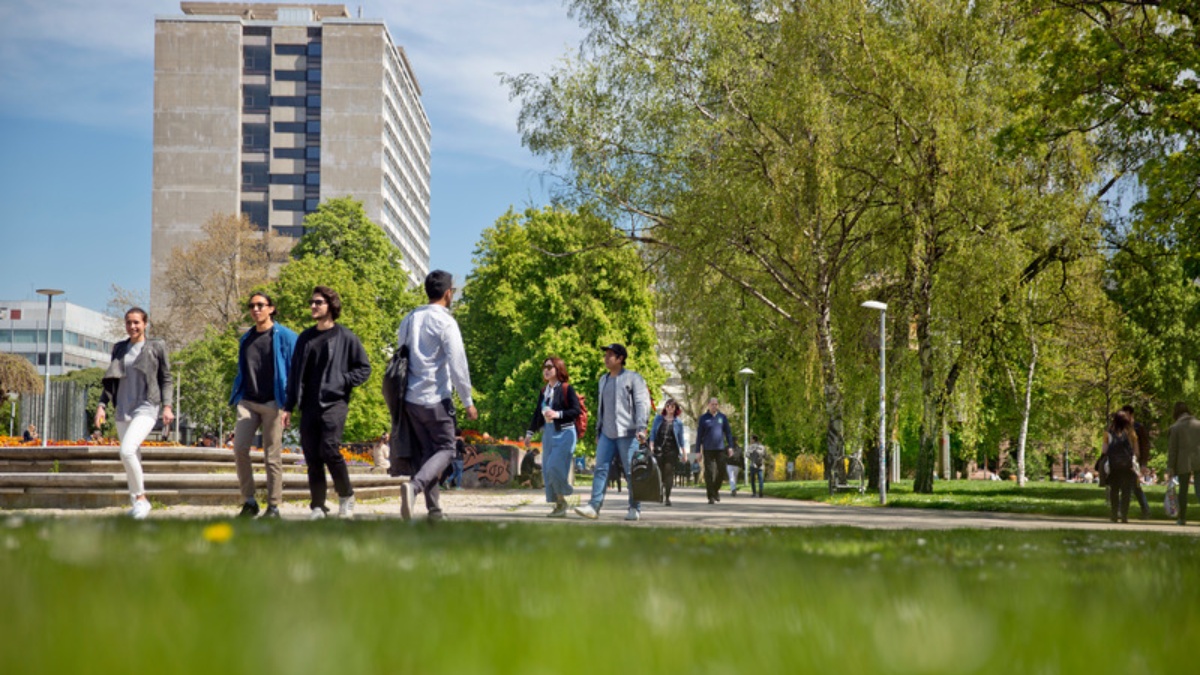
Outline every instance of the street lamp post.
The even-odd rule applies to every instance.
[[[47,326],[46,331],[47,337],[45,371],[42,436],[43,445],[49,444],[50,436],[49,423],[50,393],[51,337],[51,313],[53,296],[64,294],[64,291],[59,289],[38,289],[36,293],[47,296]]]
[[[748,396],[748,390],[750,378],[756,373],[748,367],[740,370],[738,374],[742,376],[744,380],[744,402],[743,411],[744,429],[743,458],[743,472],[744,480],[748,480],[749,476],[748,472],[747,457],[749,442],[748,421],[749,417]]]
[[[881,504],[887,504],[886,413],[886,320],[887,304],[876,301],[866,301],[861,304],[862,307],[880,311],[880,335],[879,339],[880,361],[880,384],[879,403],[880,407],[879,432],[879,491]]]
[[[15,408],[17,399],[19,398],[19,394],[15,392],[10,392],[6,395],[9,401],[10,411],[10,422],[9,435],[11,438],[14,434]]]

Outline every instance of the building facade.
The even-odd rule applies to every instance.
[[[182,16],[156,16],[152,222],[151,308],[167,306],[160,280],[172,250],[200,238],[202,224],[212,216],[243,213],[258,227],[294,238],[303,234],[303,218],[325,199],[348,196],[363,201],[367,215],[382,228],[401,253],[410,278],[416,283],[428,273],[430,230],[430,126],[420,99],[421,89],[403,49],[395,44],[383,20],[352,18],[345,5],[261,4],[182,2]]]
[[[51,376],[91,367],[107,367],[114,342],[116,321],[100,312],[67,302],[59,301],[52,305],[49,355]],[[0,301],[0,351],[24,357],[37,367],[39,374],[45,374],[47,348],[46,301]]]

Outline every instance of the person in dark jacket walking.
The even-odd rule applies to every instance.
[[[255,517],[260,510],[255,494],[255,486],[250,450],[255,434],[261,431],[267,484],[267,508],[263,518],[280,518],[279,507],[283,496],[282,436],[281,411],[286,401],[288,374],[298,334],[285,326],[274,322],[275,307],[273,301],[265,292],[251,294],[247,307],[256,324],[240,338],[238,353],[238,372],[233,383],[230,404],[236,407],[237,419],[235,426],[233,451],[243,506],[238,517]]]
[[[341,297],[329,287],[316,286],[310,300],[311,316],[317,323],[300,334],[295,346],[288,377],[285,409],[281,416],[283,428],[290,426],[291,416],[298,405],[300,412],[300,434],[311,496],[311,519],[323,519],[329,511],[325,505],[328,490],[325,475],[327,466],[340,502],[339,516],[352,519],[355,502],[348,469],[340,449],[352,389],[366,382],[372,372],[368,356],[359,339],[352,331],[336,323],[342,311]]]
[[[1187,502],[1189,483],[1193,484],[1198,497],[1200,497],[1200,421],[1193,416],[1185,403],[1177,402],[1174,407],[1175,423],[1170,427],[1168,458],[1166,470],[1169,477],[1175,477],[1179,480],[1178,495],[1178,506],[1177,525],[1186,525]]]
[[[1146,427],[1137,421],[1132,405],[1125,405],[1121,409],[1130,417],[1138,443],[1138,449],[1137,456],[1138,466],[1144,469],[1150,462],[1150,444],[1149,433]],[[1141,519],[1149,519],[1150,511],[1148,500],[1141,485],[1140,475],[1133,485],[1133,496],[1137,501],[1141,510]]]
[[[1114,414],[1110,425],[1104,435],[1102,454],[1107,456],[1109,468],[1108,486],[1112,522],[1128,523],[1128,508],[1133,487],[1137,480],[1136,463],[1138,440],[1133,428],[1130,416],[1122,410]]]
[[[664,500],[664,505],[670,507],[672,503],[670,497],[677,469],[683,459],[680,455],[687,446],[683,423],[680,417],[680,407],[674,399],[666,399],[661,410],[652,423],[650,437],[650,446],[660,466]]]
[[[96,428],[100,428],[107,419],[106,407],[110,403],[115,403],[117,429],[120,440],[120,456],[125,468],[132,504],[130,515],[136,519],[144,519],[152,508],[145,494],[144,477],[139,457],[140,445],[153,429],[160,415],[165,429],[175,418],[168,398],[173,386],[166,344],[161,339],[147,339],[148,316],[144,309],[134,307],[127,311],[124,318],[128,338],[114,345],[110,364],[103,379],[103,389],[94,420]]]
[[[726,416],[719,409],[719,401],[715,396],[708,400],[708,410],[698,420],[697,429],[696,452],[702,453],[707,496],[709,505],[720,501],[720,490],[722,479],[722,471],[727,459],[733,456],[733,439],[731,427]]]
[[[542,372],[544,386],[539,393],[524,441],[526,449],[535,433],[542,431],[543,456],[542,461],[546,502],[556,505],[547,517],[562,518],[567,517],[568,509],[567,497],[573,494],[573,487],[570,483],[569,474],[577,439],[575,421],[581,412],[579,399],[570,382],[570,378],[564,361],[556,356],[548,356],[543,363]]]

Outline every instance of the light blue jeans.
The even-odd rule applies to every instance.
[[[546,424],[543,430],[543,447],[542,464],[546,501],[555,504],[559,498],[564,498],[574,493],[569,479],[570,470],[576,444],[576,431],[573,424],[567,425],[560,431],[555,431],[553,422]]]
[[[634,452],[638,445],[637,436],[627,436],[614,439],[598,432],[597,437],[596,459],[593,477],[592,494],[589,504],[598,512],[603,504],[607,488],[609,470],[614,454],[619,452],[627,484],[629,477],[629,470]],[[640,502],[634,501],[631,488],[629,494],[629,506],[640,511]]]

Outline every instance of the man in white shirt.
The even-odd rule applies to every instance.
[[[420,455],[413,460],[414,476],[405,486],[401,506],[402,518],[410,520],[416,495],[423,493],[430,520],[440,520],[444,517],[439,502],[439,484],[441,475],[454,459],[456,450],[455,415],[452,392],[456,392],[465,406],[468,419],[476,420],[479,414],[473,404],[469,370],[459,327],[449,310],[455,291],[451,274],[435,269],[427,275],[424,284],[429,303],[414,310],[403,320],[398,332],[398,348],[406,344],[409,348],[408,388],[405,394],[405,409],[420,447]]]

